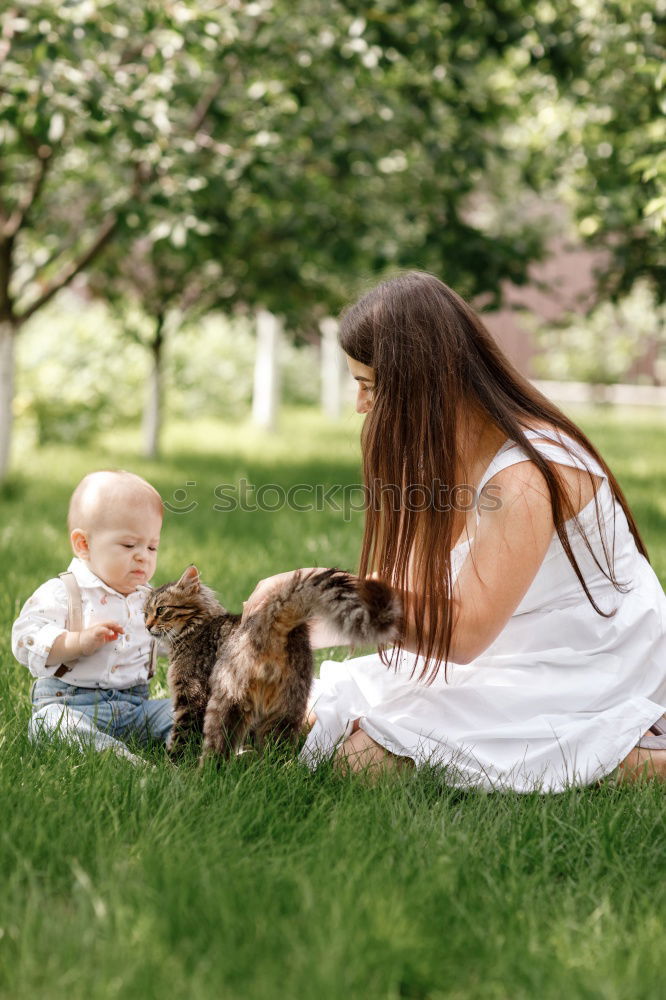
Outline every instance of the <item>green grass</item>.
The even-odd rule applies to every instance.
[[[663,933],[666,907],[665,792],[661,786],[615,787],[612,783],[551,797],[460,793],[447,788],[436,770],[405,774],[369,786],[322,768],[314,776],[294,762],[240,758],[222,771],[172,768],[156,750],[153,770],[138,770],[116,758],[28,744],[27,735],[29,674],[10,657],[9,629],[18,607],[41,581],[63,569],[70,557],[63,525],[71,486],[89,469],[119,465],[145,474],[167,498],[186,485],[196,510],[166,516],[157,580],[167,580],[192,560],[233,610],[262,576],[299,565],[355,565],[361,529],[359,513],[346,522],[340,512],[215,512],[215,486],[233,482],[353,484],[359,478],[358,421],[351,417],[337,427],[312,414],[291,413],[276,440],[243,428],[215,424],[172,427],[160,462],[141,461],[134,433],[104,440],[86,452],[53,446],[40,452],[17,448],[16,473],[1,500],[0,534],[4,582],[0,593],[1,817],[0,829],[0,996],[10,998],[257,998],[517,998],[658,998],[664,995]],[[602,450],[626,492],[663,584],[666,580],[666,422],[658,412],[589,410],[574,414]],[[163,670],[155,683],[156,694],[164,690]]]

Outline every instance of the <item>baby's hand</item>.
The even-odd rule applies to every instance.
[[[107,622],[97,623],[83,630],[79,634],[79,639],[81,655],[90,655],[107,643],[115,640],[120,635],[124,633],[124,630],[117,622]]]

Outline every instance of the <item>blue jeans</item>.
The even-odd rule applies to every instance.
[[[166,742],[172,726],[172,707],[170,699],[148,699],[148,683],[125,689],[84,688],[72,685],[54,677],[36,679],[31,692],[33,711],[29,726],[29,735],[32,740],[41,735],[55,736],[100,750],[110,749],[120,755],[135,760],[124,741],[132,737],[144,746],[153,741]]]

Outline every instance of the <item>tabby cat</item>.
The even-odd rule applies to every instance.
[[[170,650],[168,680],[174,707],[174,724],[167,748],[171,756],[179,759],[193,735],[203,736],[203,757],[211,753],[229,758],[250,738],[260,750],[267,738],[295,743],[303,725],[313,673],[313,661],[307,621],[317,616],[333,626],[347,642],[380,644],[394,640],[400,627],[401,607],[390,587],[376,580],[362,580],[336,569],[310,570],[297,573],[246,621],[222,608],[211,589],[201,583],[197,567],[189,566],[177,582],[168,583],[148,593],[144,611],[147,628],[155,638],[165,640]]]

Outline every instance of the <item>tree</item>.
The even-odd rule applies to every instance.
[[[238,60],[243,70],[238,78],[232,75],[213,103],[207,123],[211,143],[219,149],[218,169],[209,178],[211,238],[216,243],[228,303],[253,303],[286,315],[294,322],[314,330],[319,319],[348,300],[362,280],[397,267],[425,267],[439,272],[466,295],[488,292],[497,300],[503,279],[524,280],[528,263],[540,252],[541,233],[518,213],[504,220],[503,232],[472,214],[474,199],[499,203],[505,193],[505,128],[524,113],[524,104],[542,81],[523,49],[525,3],[511,1],[489,11],[485,5],[448,5],[425,0],[410,5],[384,0],[368,8],[362,4],[312,0],[307,4],[273,3],[265,6]]]
[[[201,234],[206,232],[203,222],[195,220],[194,215],[185,215],[199,232],[193,232],[186,239],[184,223],[165,233],[158,222],[145,235],[134,240],[127,248],[121,242],[111,248],[90,272],[89,283],[94,293],[109,303],[127,336],[144,347],[150,354],[150,368],[143,410],[143,454],[152,458],[158,456],[164,406],[163,364],[167,337],[175,335],[184,322],[191,323],[214,307],[218,300],[215,283],[211,278],[209,261],[202,245]]]
[[[553,143],[548,160],[555,154],[561,190],[572,208],[582,239],[605,250],[608,263],[600,277],[599,291],[616,299],[627,293],[638,279],[648,279],[660,301],[666,300],[666,258],[662,249],[666,224],[666,120],[664,116],[666,87],[666,6],[662,0],[591,0],[585,3],[541,4],[546,19],[532,28],[543,53],[543,60],[559,87],[559,142]]]
[[[193,276],[206,307],[273,311],[304,336],[318,336],[318,323],[356,293],[360,282],[399,267],[423,267],[436,271],[466,295],[499,298],[502,280],[524,281],[529,262],[541,252],[542,232],[516,209],[515,189],[547,179],[535,166],[534,151],[511,144],[511,131],[550,85],[555,55],[531,36],[537,13],[549,8],[543,1],[503,0],[502,4],[378,1],[371,7],[349,0],[266,0],[251,4],[222,4],[209,0],[152,0],[137,6],[126,0],[60,6],[36,0],[27,14],[10,14],[0,88],[6,173],[1,179],[0,305],[4,443],[0,448],[0,477],[8,455],[13,341],[21,325],[78,273],[95,270],[94,287],[112,299],[125,298],[154,319],[153,356],[159,360],[168,310],[177,316]],[[502,210],[508,198],[515,210]]]
[[[154,374],[163,340],[165,312],[183,316],[182,299],[203,308],[269,310],[285,318],[291,330],[318,339],[321,317],[338,310],[356,290],[360,279],[396,266],[424,266],[439,270],[468,294],[490,290],[497,297],[502,277],[521,279],[540,242],[520,220],[500,234],[469,222],[466,201],[481,188],[486,199],[494,192],[484,175],[490,156],[503,150],[501,125],[521,112],[518,100],[506,100],[511,86],[518,90],[510,54],[520,45],[522,4],[492,17],[453,13],[428,0],[413,10],[387,2],[362,19],[351,4],[314,2],[298,5],[278,1],[247,14],[235,12],[233,33],[218,31],[216,48],[205,57],[205,75],[215,92],[186,155],[168,154],[169,195],[144,206],[140,236],[129,251],[122,243],[95,262],[94,285],[99,294],[126,299],[152,319]],[[505,24],[505,45],[492,40]],[[422,31],[423,18],[432,27],[432,36]],[[451,80],[441,76],[442,66],[449,66]],[[188,293],[194,274],[197,295]]]
[[[630,293],[616,301],[604,301],[598,304],[585,316],[573,315],[564,316],[558,324],[542,324],[536,331],[541,352],[534,362],[537,373],[543,378],[586,381],[595,384],[611,384],[623,380],[632,366],[651,353],[659,361],[666,360],[666,304],[656,302],[653,288],[644,280],[635,282]]]
[[[5,477],[9,456],[14,373],[14,343],[20,328],[74,278],[98,260],[110,241],[125,237],[141,225],[143,205],[153,197],[168,197],[168,153],[191,144],[214,93],[201,84],[198,59],[207,40],[205,11],[193,2],[164,4],[156,0],[137,5],[125,0],[104,4],[71,4],[58,6],[38,0],[28,8],[13,8],[4,19],[0,71],[0,137],[3,147],[3,166],[0,175],[0,481]]]

